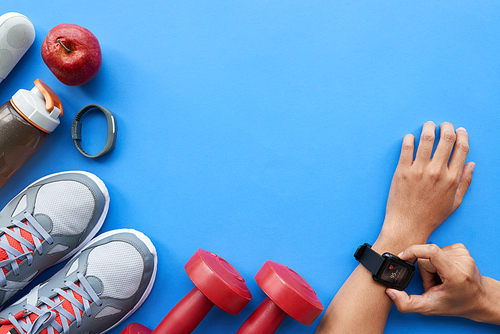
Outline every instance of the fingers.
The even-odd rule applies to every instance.
[[[454,244],[440,248],[447,254],[450,255],[470,255],[469,251],[468,250],[463,243],[456,243]]]
[[[446,122],[441,124],[440,129],[440,139],[433,157],[432,159],[434,163],[438,165],[442,168],[447,166],[450,158],[451,153],[455,143],[457,135],[455,133],[454,126],[450,123]]]
[[[428,259],[418,258],[418,265],[422,279],[422,284],[425,291],[429,290],[431,288],[436,285],[441,284],[441,280],[437,274],[438,270],[437,269],[432,262]],[[448,246],[442,247],[441,249],[453,262],[455,257],[460,256],[470,256],[470,253],[464,245],[460,243],[456,243]]]
[[[453,153],[451,157],[449,167],[451,171],[458,174],[463,169],[469,149],[469,137],[467,132],[462,126],[456,130],[456,141]]]
[[[464,166],[457,190],[455,195],[455,199],[452,208],[452,212],[456,210],[461,204],[464,197],[472,181],[472,177],[473,171],[475,167],[475,163],[473,162],[469,162]]]
[[[421,295],[413,295],[409,296],[406,292],[388,288],[385,293],[392,299],[399,311],[404,313],[413,312],[425,314],[427,309],[429,309],[429,305],[430,301],[425,296]]]
[[[422,130],[416,156],[415,163],[424,165],[430,161],[434,143],[435,137],[435,132],[436,126],[433,122],[429,121],[424,124]]]
[[[418,265],[419,269],[422,279],[422,284],[424,288],[425,292],[426,291],[437,284],[436,279],[437,268],[427,259],[419,259],[418,261]]]
[[[414,260],[418,258],[428,259],[431,264],[435,267],[436,271],[442,279],[454,276],[456,270],[454,262],[450,258],[447,254],[436,245],[432,244],[427,244],[425,245],[415,245],[411,246],[404,251],[398,255],[402,259],[408,261]]]
[[[440,127],[440,139],[435,152],[432,158],[433,162],[443,167],[448,166],[448,160],[450,170],[459,176],[463,168],[469,149],[469,139],[467,131],[462,126],[455,131],[453,125],[448,122],[443,122]],[[423,125],[419,144],[416,155],[415,162],[422,165],[427,164],[431,159],[433,147],[435,139],[435,133],[436,125],[430,121]],[[414,148],[412,146],[412,154]]]
[[[402,147],[399,162],[399,166],[406,167],[410,167],[413,162],[414,148],[414,141],[415,139],[413,135],[409,134],[403,138],[403,140]]]

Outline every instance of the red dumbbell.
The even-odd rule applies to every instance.
[[[120,334],[151,334],[152,332],[152,330],[147,327],[137,323],[131,323],[123,330],[122,330]]]
[[[320,315],[324,308],[317,296],[315,292],[305,280],[292,270],[285,266],[272,261],[267,261],[255,276],[257,283],[268,296],[248,318],[239,329],[237,334],[271,334],[275,332],[288,314],[294,319],[306,325],[310,325]]]
[[[186,272],[195,285],[195,286],[165,317],[152,333],[155,334],[187,334],[192,332],[199,324],[212,308],[215,304],[222,310],[231,314],[238,314],[248,303],[252,297],[250,292],[244,280],[234,268],[230,264],[220,257],[207,251],[200,249],[189,259],[185,266]],[[120,334],[149,334],[146,327],[131,322]]]

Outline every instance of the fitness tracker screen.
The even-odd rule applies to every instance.
[[[382,283],[388,286],[392,287],[396,289],[401,289],[406,287],[414,272],[414,268],[411,268],[409,264],[407,264],[392,255],[390,258],[386,258],[383,268],[379,275],[378,280]]]
[[[407,268],[393,262],[389,262],[386,267],[382,273],[380,277],[380,279],[389,283],[397,285],[406,277],[408,270]]]

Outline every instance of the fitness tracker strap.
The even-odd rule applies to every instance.
[[[117,133],[117,124],[116,119],[112,112],[105,108],[99,105],[94,104],[90,104],[81,109],[76,115],[74,120],[72,124],[71,133],[76,147],[80,153],[87,157],[92,158],[96,158],[104,155],[111,151],[114,147],[116,143]],[[90,155],[82,148],[81,143],[81,134],[82,124],[80,120],[85,113],[93,108],[97,108],[105,114],[107,121],[107,136],[106,143],[103,149],[98,153],[94,155]]]
[[[366,268],[375,275],[377,274],[383,264],[385,259],[379,254],[371,249],[371,244],[366,243],[358,247],[358,248],[354,255],[357,260]]]

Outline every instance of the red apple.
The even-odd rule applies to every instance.
[[[102,58],[100,46],[96,37],[87,29],[74,24],[59,24],[50,30],[42,44],[41,54],[44,62],[56,77],[63,83],[70,86],[81,85],[91,80],[98,72],[101,66]]]

